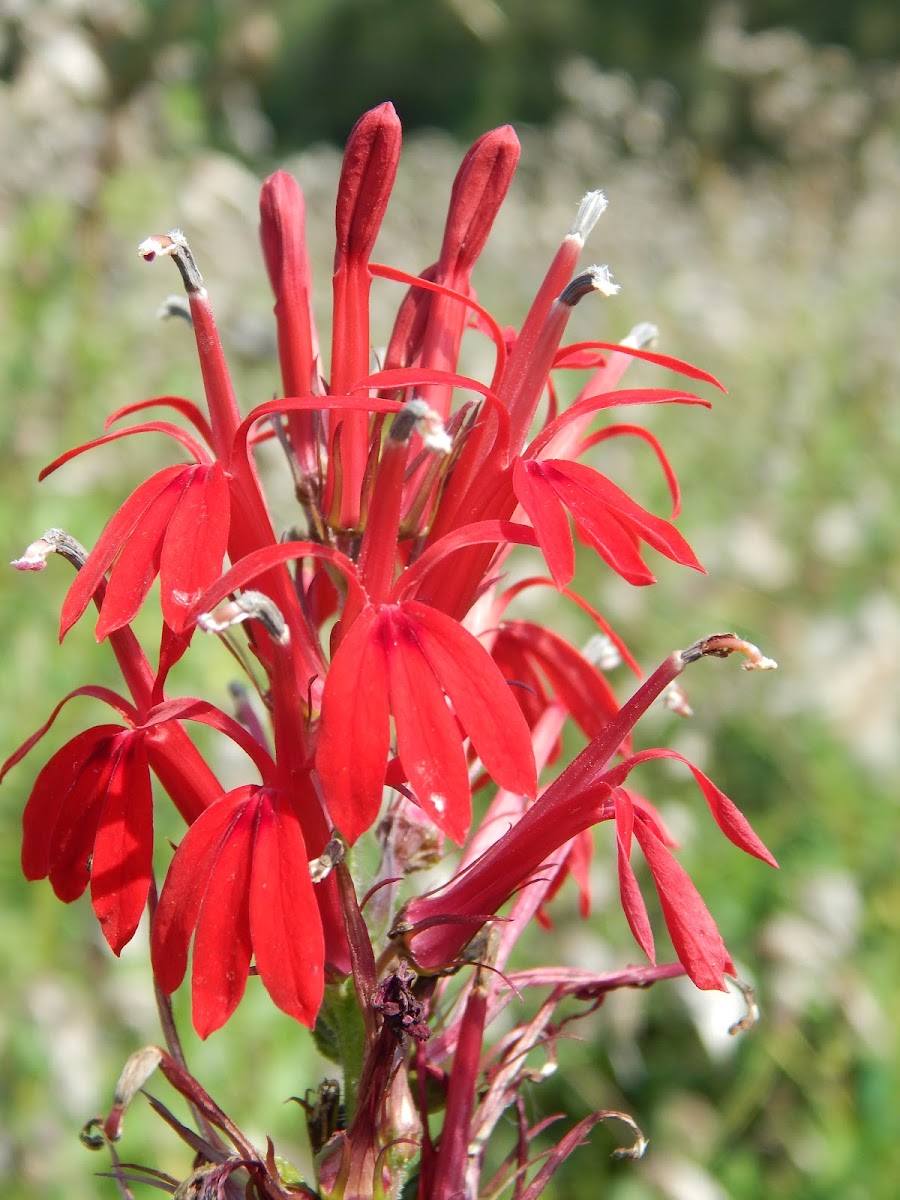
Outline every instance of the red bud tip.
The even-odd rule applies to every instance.
[[[347,143],[339,184],[336,211],[337,255],[369,257],[382,221],[395,178],[401,147],[401,125],[393,105],[387,101],[362,116],[353,129]]]
[[[520,144],[512,126],[506,125],[487,133],[477,140],[467,153],[458,171],[452,191],[441,255],[441,266],[446,273],[455,264],[459,270],[470,271],[485,243],[497,214],[509,188],[519,159]]]

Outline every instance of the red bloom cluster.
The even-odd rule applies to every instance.
[[[61,456],[45,474],[85,451],[138,432],[164,433],[191,461],[165,468],[134,490],[86,554],[57,531],[34,544],[16,565],[33,570],[58,549],[79,568],[62,607],[61,636],[95,603],[98,639],[110,638],[131,698],[80,688],[112,706],[124,723],[90,728],[57,751],[39,774],[26,809],[23,869],[69,902],[88,888],[108,942],[117,954],[133,934],[152,887],[151,772],[189,825],[171,862],[152,921],[153,967],[165,992],[182,983],[192,940],[193,1021],[202,1037],[223,1024],[241,999],[252,963],[277,1006],[310,1026],[319,1010],[326,977],[343,977],[361,961],[360,935],[332,870],[335,831],[349,846],[378,824],[387,788],[391,830],[411,804],[433,825],[432,839],[468,843],[464,865],[442,891],[410,900],[395,924],[395,946],[421,969],[433,971],[458,963],[470,938],[515,892],[531,916],[570,868],[584,885],[586,830],[614,820],[623,910],[640,946],[653,959],[653,937],[630,857],[635,840],[648,862],[680,962],[700,987],[719,987],[733,967],[709,912],[670,850],[672,842],[652,805],[624,786],[631,768],[658,751],[631,754],[631,733],[639,715],[692,658],[747,648],[723,637],[671,659],[621,709],[601,669],[552,631],[504,615],[524,585],[501,589],[503,561],[516,544],[538,547],[554,584],[595,617],[601,635],[628,657],[599,614],[566,590],[576,569],[573,535],[632,585],[652,583],[645,547],[696,570],[700,563],[671,522],[647,511],[581,456],[612,435],[640,436],[656,451],[678,507],[675,477],[653,436],[635,425],[590,426],[612,406],[707,401],[674,387],[614,390],[635,356],[712,384],[710,375],[648,349],[642,330],[619,343],[561,344],[570,313],[586,296],[617,291],[605,267],[574,274],[579,252],[606,203],[599,192],[586,196],[516,337],[504,332],[477,301],[470,276],[513,176],[520,148],[509,126],[484,135],[468,152],[456,177],[438,260],[415,277],[370,261],[401,154],[399,121],[387,103],[363,116],[350,136],[338,191],[330,370],[324,364],[313,319],[302,193],[293,179],[279,171],[261,189],[261,241],[273,290],[284,396],[240,415],[203,280],[180,232],[148,238],[139,252],[174,259],[187,291],[205,392],[206,412],[187,399],[160,396],[113,414],[104,435]],[[239,623],[247,639],[239,654],[264,701],[269,728],[248,704],[234,718],[203,701],[168,699],[165,682],[200,624],[238,645]],[[274,435],[287,453],[305,533],[282,542],[272,524],[252,448]],[[185,732],[188,719],[211,725],[244,749],[260,778],[226,793]],[[383,363],[372,369],[368,296],[375,275],[405,287]],[[716,822],[742,850],[773,861],[731,802],[692,767]],[[153,669],[129,627],[158,577],[163,631],[157,669]],[[539,772],[558,755],[561,724],[571,714],[590,741],[582,755],[539,795]],[[458,373],[462,337],[487,337],[495,363],[488,383]],[[591,372],[575,402],[558,412],[555,373],[577,369]],[[473,790],[492,779],[499,789],[483,824],[470,836]],[[415,854],[383,840],[385,876],[413,869]],[[179,416],[118,427],[118,421],[153,405]],[[46,731],[50,722],[6,763],[11,767]],[[484,1020],[486,991],[470,1003]]]

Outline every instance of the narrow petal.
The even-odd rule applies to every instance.
[[[147,506],[124,543],[112,569],[95,631],[98,641],[126,625],[136,616],[159,570],[163,540],[175,511],[195,469],[189,466],[182,469]]]
[[[546,482],[540,464],[520,459],[516,460],[513,473],[513,482],[517,500],[527,515],[538,537],[540,548],[555,583],[561,588],[566,586],[574,576],[575,562],[574,546],[568,518],[561,500]]]
[[[507,628],[505,624],[499,631],[491,651],[492,656],[502,675],[512,687],[513,695],[523,712],[530,729],[534,727],[550,701],[544,682],[523,645],[516,638],[507,636]]]
[[[70,692],[57,704],[44,724],[23,742],[0,767],[0,783],[4,779],[9,770],[19,763],[47,733],[66,704],[77,696],[89,696],[105,703],[114,709],[126,720],[132,723],[137,722],[137,713],[133,706],[116,693],[102,686],[86,685]]]
[[[431,667],[451,701],[458,717],[489,774],[501,786],[514,793],[534,797],[537,785],[535,762],[528,725],[506,682],[483,646],[452,618],[417,601],[408,601],[403,607],[416,624],[419,643]]]
[[[235,1010],[245,992],[252,952],[248,901],[251,867],[259,805],[258,790],[254,788],[235,808],[226,836],[221,837],[208,862],[209,882],[200,903],[194,940],[191,980],[192,1016],[194,1027],[200,1037],[205,1038],[225,1023]]]
[[[351,844],[376,821],[380,806],[390,741],[386,647],[383,643],[375,609],[367,609],[360,614],[334,656],[325,683],[316,763],[331,818]]]
[[[450,712],[442,689],[426,656],[419,645],[416,625],[406,619],[399,608],[391,611],[392,643],[388,656],[390,703],[396,727],[398,754],[418,802],[439,828],[459,844],[465,839],[471,819],[471,802],[469,781],[459,728]]]
[[[324,980],[323,967],[325,950],[321,920],[308,867],[309,856],[297,815],[286,796],[281,792],[261,794],[250,886],[249,915],[255,960],[262,982],[278,1007],[311,1029],[323,998]]]
[[[654,940],[645,904],[635,875],[630,863],[630,856],[634,823],[634,809],[626,793],[620,788],[615,795],[617,861],[620,897],[623,910],[634,937],[652,963],[656,962]]]
[[[23,872],[27,880],[46,878],[51,868],[51,851],[58,822],[62,813],[71,811],[76,822],[84,788],[90,787],[86,771],[94,778],[99,775],[109,739],[124,730],[120,725],[105,725],[91,728],[77,735],[55,753],[38,774],[23,814],[23,838],[21,859]],[[81,892],[87,885],[89,876],[85,868]],[[73,792],[78,794],[72,799]]]
[[[591,915],[591,887],[590,868],[593,857],[594,845],[592,829],[582,831],[573,839],[567,867],[575,882],[579,892],[579,915],[585,920]]]
[[[134,935],[146,904],[152,868],[153,839],[152,800],[148,761],[144,738],[140,731],[129,731],[119,736],[113,764],[108,778],[93,851],[91,871],[91,891],[93,907],[104,936],[117,956]]]
[[[151,939],[151,956],[154,973],[163,991],[169,994],[178,988],[184,977],[187,966],[188,948],[208,884],[213,860],[221,842],[228,839],[239,817],[251,786],[246,786],[224,796],[204,810],[182,838],[171,864],[161,893],[153,924]]]
[[[577,519],[582,519],[579,511],[572,507],[580,493],[583,505],[590,502],[621,514],[621,519],[638,533],[640,537],[660,553],[679,563],[702,571],[702,567],[687,542],[674,526],[644,509],[602,474],[580,463],[548,460],[544,465],[553,478],[558,491]]]
[[[106,525],[84,566],[78,573],[66,596],[61,612],[60,641],[84,612],[104,578],[107,570],[148,508],[166,488],[185,468],[179,465],[160,471],[135,490]]]
[[[557,696],[584,733],[590,739],[598,735],[620,708],[616,696],[603,674],[571,645],[553,631],[526,621],[505,622],[504,632],[521,643],[523,649],[547,676]]]
[[[668,756],[680,759],[688,765],[709,806],[716,823],[728,839],[742,850],[774,867],[779,866],[776,860],[755,832],[749,822],[727,795],[723,792],[698,768],[675,752],[670,752]]]
[[[679,959],[697,987],[706,990],[726,990],[724,974],[734,974],[734,967],[715,922],[696,888],[685,871],[648,826],[638,819],[634,827],[634,832],[650,868],[660,900],[667,927]]]
[[[191,468],[190,477],[166,529],[160,562],[161,605],[165,622],[178,633],[183,627],[186,611],[220,575],[229,533],[229,490],[224,471],[218,462],[209,467],[202,466]]]
[[[614,767],[611,772],[617,782],[623,780],[634,767],[645,761],[662,758],[671,759],[684,763],[691,771],[707,802],[718,826],[731,842],[747,853],[776,868],[778,863],[753,829],[749,822],[734,804],[703,772],[677,751],[664,748],[654,748],[639,752]]]

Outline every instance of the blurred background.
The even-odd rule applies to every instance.
[[[0,457],[0,535],[5,560],[53,524],[90,543],[140,471],[172,461],[154,439],[135,439],[78,459],[38,487],[38,469],[68,447],[97,435],[112,408],[159,393],[198,395],[199,380],[188,330],[153,318],[176,273],[140,263],[134,248],[151,231],[185,228],[210,290],[245,410],[278,392],[271,305],[256,239],[258,181],[276,165],[291,168],[306,190],[321,331],[328,331],[334,193],[343,139],[362,110],[391,98],[405,125],[404,157],[376,257],[415,272],[436,258],[450,184],[466,144],[485,129],[511,120],[524,143],[521,167],[475,278],[481,300],[503,324],[518,325],[584,190],[600,185],[611,201],[584,258],[609,263],[622,294],[577,309],[571,339],[618,339],[644,319],[660,326],[659,348],[711,370],[729,387],[712,408],[640,413],[667,448],[685,491],[681,526],[710,573],[703,578],[659,560],[657,587],[636,591],[583,563],[581,588],[618,628],[646,668],[704,633],[735,627],[780,661],[776,676],[745,676],[732,664],[704,663],[686,680],[696,717],[649,716],[640,744],[666,741],[691,757],[741,805],[782,865],[777,875],[723,842],[683,770],[647,769],[637,784],[657,802],[683,842],[682,859],[708,900],[741,971],[758,989],[762,1023],[736,1040],[725,1032],[741,1008],[674,985],[614,996],[559,1049],[560,1069],[527,1097],[533,1115],[617,1107],[633,1114],[652,1142],[640,1165],[609,1161],[616,1133],[599,1127],[546,1194],[568,1200],[750,1200],[759,1196],[875,1200],[897,1194],[900,1082],[895,1011],[900,988],[898,851],[900,575],[898,503],[900,327],[900,13],[894,0],[665,3],[660,0],[223,0],[5,0],[0,8]],[[41,749],[10,775],[0,792],[0,1188],[5,1196],[76,1200],[116,1194],[76,1136],[85,1120],[106,1108],[123,1058],[158,1036],[141,937],[114,963],[83,901],[68,908],[18,876],[19,817],[37,768],[66,736],[103,716],[76,700]],[[299,1161],[305,1139],[298,1107],[281,1103],[322,1078],[307,1035],[251,990],[233,1023],[204,1045],[187,1036],[188,1057],[200,1079],[239,1123]],[[86,682],[118,683],[110,656],[83,622],[59,649],[54,633],[68,569],[54,562],[42,576],[0,575],[3,639],[2,758],[40,724],[63,693]],[[554,935],[535,933],[525,957],[606,967],[637,960],[612,884],[611,839],[599,833],[593,919],[579,923],[573,896],[560,896]],[[188,1155],[146,1108],[128,1121],[123,1157],[185,1175]],[[645,447],[606,443],[602,468],[650,506],[665,511],[664,485]],[[183,686],[225,704],[229,667],[213,642],[198,647]],[[385,340],[397,294],[374,292],[376,337]],[[558,605],[551,620],[578,643],[592,630]],[[666,374],[639,365],[628,380],[660,386]]]

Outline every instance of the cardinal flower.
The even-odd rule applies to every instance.
[[[0,780],[47,733],[64,705],[76,696],[89,696],[110,706],[127,723],[98,725],[85,730],[66,742],[39,771],[23,814],[22,868],[27,880],[49,879],[56,895],[67,904],[79,898],[90,885],[92,906],[111,950],[118,955],[134,935],[146,904],[152,878],[153,832],[152,770],[188,822],[220,793],[222,788],[186,734],[180,720],[193,719],[223,731],[245,750],[264,775],[272,770],[270,757],[232,718],[202,700],[168,700],[142,711],[107,688],[87,686],[71,693],[56,707],[47,722],[20,747],[0,769]]]
[[[574,574],[574,548],[565,510],[573,515],[583,541],[592,547],[610,567],[630,583],[642,586],[656,581],[641,557],[639,547],[641,540],[676,562],[702,570],[690,546],[671,524],[645,510],[599,472],[580,463],[548,459],[540,461],[518,459],[514,471],[514,486],[517,498],[533,524],[550,571],[559,587],[567,585]]]
[[[157,575],[161,577],[161,601],[164,619],[174,629],[190,603],[218,577],[228,542],[230,505],[227,478],[221,465],[211,459],[205,447],[184,430],[168,422],[156,421],[117,430],[66,452],[40,472],[42,479],[75,457],[87,451],[142,432],[162,432],[180,443],[197,461],[163,469],[138,486],[109,521],[68,591],[61,614],[60,633],[62,639],[99,593],[98,641],[129,624],[139,611]],[[108,425],[124,415],[153,403],[166,404],[186,414],[206,436],[209,428],[194,406],[171,397],[127,407],[109,418]]]
[[[144,732],[111,723],[88,729],[65,744],[40,771],[25,809],[23,820],[22,868],[27,879],[49,878],[57,897],[68,903],[78,898],[90,884],[93,908],[107,941],[117,955],[132,938],[145,906],[151,877],[153,841],[151,783]]]
[[[456,621],[417,601],[368,607],[357,619],[332,660],[325,690],[316,763],[333,821],[351,842],[374,823],[380,806],[390,739],[389,716],[394,715],[398,756],[418,803],[439,828],[459,843],[466,837],[471,817],[470,787],[460,725],[491,777],[509,790],[534,796],[536,776],[528,726],[505,680],[485,648]]]
[[[763,670],[773,665],[754,648],[730,635],[717,635],[670,657],[637,691],[619,713],[507,832],[441,890],[408,902],[394,930],[419,966],[426,970],[443,970],[454,964],[470,939],[517,890],[523,887],[558,850],[591,826],[613,819],[616,826],[621,900],[633,934],[653,962],[654,946],[647,913],[630,862],[632,835],[644,853],[660,897],[663,912],[676,952],[697,987],[724,989],[723,975],[734,970],[714,921],[688,875],[669,852],[670,839],[651,806],[621,787],[633,768],[652,757],[684,758],[671,750],[642,751],[613,766],[608,761],[646,707],[690,663],[707,654],[748,653],[750,665]],[[778,865],[734,804],[697,768],[688,763],[718,825],[730,840],[748,853],[772,865]]]
[[[472,275],[517,166],[520,145],[508,125],[483,135],[466,154],[452,187],[444,233],[435,261],[416,276],[372,261],[400,156],[400,123],[390,104],[365,113],[349,136],[336,200],[331,357],[325,362],[315,327],[303,197],[298,184],[280,171],[264,183],[259,210],[265,263],[274,293],[281,375],[285,393],[241,414],[201,274],[181,231],[149,236],[138,248],[144,260],[172,259],[184,282],[207,408],[179,396],[140,401],[112,415],[110,422],[161,404],[192,428],[156,419],[111,431],[60,456],[44,474],[92,447],[145,431],[173,438],[189,461],[164,467],[133,490],[88,552],[73,557],[78,573],[62,606],[62,634],[96,602],[98,638],[109,637],[132,699],[115,701],[121,723],[98,726],[71,740],[41,771],[25,813],[23,864],[29,877],[46,877],[66,900],[90,887],[95,909],[116,952],[131,937],[150,892],[152,846],[151,771],[171,796],[188,826],[169,868],[152,931],[154,970],[164,991],[180,986],[193,944],[192,990],[195,1025],[204,1036],[229,1019],[254,967],[278,1007],[307,1025],[314,1022],[328,962],[337,975],[359,966],[362,939],[347,936],[348,903],[332,878],[313,883],[309,867],[336,830],[351,844],[377,825],[384,791],[393,789],[442,835],[461,843],[470,835],[472,786],[494,781],[504,798],[503,837],[468,864],[443,894],[410,901],[404,937],[423,968],[455,963],[463,944],[557,849],[584,890],[592,825],[615,821],[623,908],[641,946],[654,953],[647,920],[629,865],[633,844],[645,853],[677,950],[696,979],[709,987],[731,964],[671,850],[654,809],[624,785],[637,763],[629,738],[648,692],[641,690],[621,710],[606,678],[558,634],[506,613],[522,585],[499,590],[507,556],[524,543],[544,556],[555,589],[564,590],[574,571],[576,538],[633,585],[652,582],[645,547],[697,570],[700,563],[671,521],[650,513],[583,457],[622,433],[642,438],[658,455],[677,509],[675,476],[654,438],[635,425],[590,426],[613,406],[707,401],[672,388],[614,390],[634,357],[716,385],[711,375],[647,348],[646,328],[617,343],[562,344],[575,305],[618,292],[606,266],[577,270],[579,256],[607,201],[599,190],[586,194],[518,330],[505,329],[477,303]],[[262,704],[241,703],[240,724],[202,701],[165,699],[166,677],[189,648],[195,622],[224,637]],[[225,793],[181,726],[186,719],[205,720],[245,749],[261,779]],[[303,534],[278,537],[253,449],[276,437],[292,473]],[[373,370],[369,332],[371,279],[403,286],[383,363]],[[537,766],[551,765],[568,715],[590,741],[586,752],[537,798]],[[156,672],[130,626],[158,578],[163,626]],[[697,777],[720,828],[748,852],[768,856],[736,809]],[[459,373],[463,341],[486,337],[494,362],[485,380]],[[592,372],[575,403],[559,410],[555,372],[578,369]],[[398,846],[385,847],[385,858],[404,866]],[[573,596],[604,630],[601,614]],[[39,552],[18,565],[37,570]]]
[[[252,959],[266,989],[278,1007],[311,1028],[322,1000],[324,981],[324,945],[322,927],[309,870],[309,856],[294,802],[278,788],[244,785],[223,796],[193,823],[178,847],[161,894],[152,929],[152,958],[155,976],[166,993],[177,989],[186,973],[189,943],[193,937],[192,984],[192,1019],[199,1036],[205,1037],[226,1022],[244,994]]]

